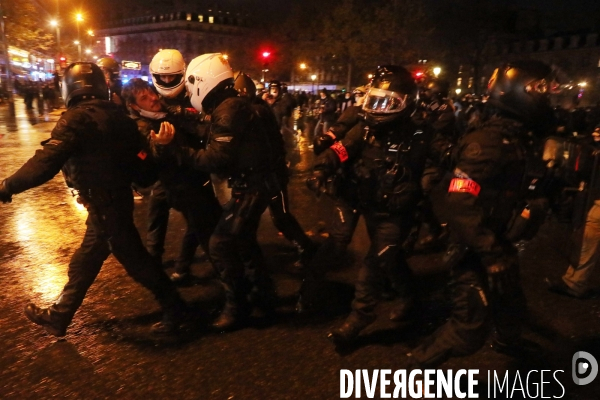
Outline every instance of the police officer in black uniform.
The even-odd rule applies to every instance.
[[[449,321],[411,352],[413,363],[419,367],[432,368],[452,356],[467,355],[476,352],[485,342],[490,314],[495,324],[494,350],[512,355],[526,355],[536,348],[521,339],[521,329],[526,308],[524,295],[520,284],[517,251],[507,238],[507,226],[523,194],[529,167],[536,164],[535,138],[546,135],[553,119],[548,97],[552,81],[551,68],[540,62],[529,60],[505,64],[495,71],[488,85],[490,96],[487,113],[491,115],[480,127],[461,138],[454,153],[455,169],[440,188],[443,193],[438,194],[439,201],[434,201],[435,210],[444,215],[451,231],[453,244],[451,268],[452,295],[454,307]]]
[[[435,146],[439,148],[439,152],[445,152],[443,148],[448,149],[456,143],[456,121],[453,104],[448,98],[449,86],[448,82],[439,78],[432,78],[424,83],[420,90],[419,97],[419,111],[435,131]],[[439,160],[428,160],[422,179],[422,185],[424,196],[419,208],[417,225],[426,225],[428,232],[418,241],[420,226],[415,228],[404,245],[406,249],[412,250],[413,245],[419,251],[434,250],[442,246],[447,238],[447,232],[433,211],[429,196],[434,187],[439,183],[445,174],[445,169],[439,164]]]
[[[352,128],[341,142],[337,142],[319,156],[314,169],[314,175],[308,182],[310,188],[319,191],[340,166],[347,165],[348,174],[341,185],[353,185],[357,201],[357,211],[364,216],[371,243],[368,253],[359,272],[351,314],[342,325],[332,331],[330,335],[339,346],[354,342],[361,331],[375,320],[375,307],[387,280],[399,296],[400,307],[407,313],[412,301],[410,286],[412,274],[399,244],[405,239],[410,230],[415,206],[421,196],[420,181],[433,132],[426,124],[415,124],[412,118],[416,106],[417,86],[411,74],[401,66],[383,66],[378,68],[375,77],[364,102],[365,120]]]
[[[104,57],[99,59],[96,63],[102,70],[104,74],[109,90],[109,100],[113,101],[116,104],[121,106],[125,111],[125,102],[121,99],[122,81],[120,75],[120,66],[117,61],[110,57]]]
[[[87,229],[81,246],[72,257],[68,272],[69,279],[57,301],[48,308],[42,308],[30,303],[25,309],[25,314],[33,322],[44,327],[48,333],[57,336],[64,336],[73,316],[81,304],[87,291],[97,276],[103,263],[111,253],[122,263],[129,275],[152,292],[164,311],[164,320],[153,327],[154,331],[160,333],[172,332],[176,329],[184,304],[172,283],[161,267],[145,250],[133,221],[133,200],[130,185],[140,170],[142,142],[135,123],[121,111],[118,106],[108,100],[108,89],[101,69],[95,63],[79,62],[70,65],[64,72],[62,89],[67,109],[40,150],[14,174],[3,181],[0,190],[0,199],[4,202],[10,201],[12,196],[51,180],[62,168],[67,184],[78,193],[78,201],[88,209]]]
[[[225,292],[225,305],[220,315],[213,323],[214,329],[223,330],[235,327],[248,312],[248,296],[252,295],[262,308],[273,307],[272,287],[264,271],[264,261],[256,237],[261,215],[280,190],[276,172],[277,159],[281,153],[276,143],[281,142],[280,133],[266,126],[267,122],[249,101],[240,97],[234,87],[233,73],[226,59],[219,53],[201,55],[191,61],[186,71],[186,87],[190,96],[191,103],[197,110],[210,115],[208,147],[199,150],[174,146],[157,147],[165,155],[175,151],[185,161],[199,169],[229,177],[232,194],[231,200],[223,207],[224,211],[210,240],[210,256],[221,277],[221,282]],[[162,135],[154,135],[155,142],[160,145],[169,144],[172,139],[170,134]],[[249,272],[254,275],[254,282],[245,278]],[[252,287],[259,288],[257,293],[249,293]]]
[[[271,100],[263,101],[252,96],[247,95],[257,108],[262,110],[262,117],[270,119],[271,113],[276,121],[276,125],[270,124],[273,129],[277,130],[282,138],[280,147],[281,157],[278,157],[277,176],[279,181],[280,191],[278,195],[272,199],[269,209],[273,223],[278,230],[291,242],[296,246],[299,256],[296,266],[304,267],[314,255],[316,251],[316,246],[306,234],[290,210],[287,187],[289,182],[289,169],[285,160],[286,148],[293,151],[295,145],[290,145],[290,140],[295,141],[295,138],[290,138],[287,120],[292,115],[293,107],[289,101],[290,95],[283,92],[283,86],[280,81],[272,81],[269,87],[269,92],[267,96],[272,96]],[[236,80],[236,91],[246,93],[251,93],[251,88],[255,86],[250,77],[241,73]],[[272,112],[264,109],[268,104]]]
[[[215,228],[222,210],[216,197],[208,173],[194,169],[175,158],[173,159],[162,159],[157,162],[159,180],[164,188],[167,201],[169,205],[183,214],[187,227],[180,253],[175,266],[175,270],[170,279],[177,283],[191,283],[191,267],[198,243],[208,255],[209,239]],[[147,82],[139,78],[134,78],[127,83],[122,92],[122,96],[131,112],[131,117],[136,121],[138,128],[144,139],[150,142],[150,135],[152,131],[158,132],[163,122],[171,123],[175,129],[175,141],[177,145],[198,149],[205,148],[205,139],[197,134],[198,124],[188,122],[181,114],[177,115],[170,113],[160,100],[158,96]],[[194,239],[190,240],[190,234]]]

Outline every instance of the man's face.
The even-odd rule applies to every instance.
[[[326,97],[325,93],[320,93],[320,95],[321,99],[325,99]]]
[[[168,84],[175,80],[176,76],[177,75],[160,75],[160,79],[164,82]]]
[[[135,94],[135,103],[132,107],[135,109],[136,106],[140,109],[151,112],[158,112],[162,111],[162,105],[159,100],[158,95],[151,90],[152,89],[147,89]]]

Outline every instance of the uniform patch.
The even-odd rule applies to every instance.
[[[470,158],[474,158],[478,157],[481,153],[482,151],[481,147],[479,143],[473,142],[475,143],[470,143],[466,148],[463,153],[465,157]]]
[[[61,118],[57,123],[54,129],[59,132],[61,132],[65,130],[67,128],[68,124],[67,120],[65,118]]]

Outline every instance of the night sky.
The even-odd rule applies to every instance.
[[[284,20],[294,5],[318,4],[322,7],[327,4],[338,4],[341,0],[224,0],[218,1],[210,0],[77,0],[68,2],[63,0],[35,0],[51,13],[55,14],[58,1],[63,19],[73,15],[78,8],[87,13],[86,25],[98,26],[100,21],[93,21],[100,16],[109,16],[125,18],[129,17],[175,11],[186,11],[193,12],[204,11],[210,8],[237,13],[244,15],[249,14],[256,24],[276,24]],[[542,28],[557,31],[563,31],[585,29],[600,29],[600,1],[590,0],[463,0],[474,4],[481,3],[492,3],[503,6],[535,9],[539,10]],[[438,4],[451,0],[424,0],[427,15],[434,16]],[[452,0],[450,4],[457,2],[462,0]]]

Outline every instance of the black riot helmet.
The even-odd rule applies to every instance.
[[[252,100],[256,97],[256,90],[257,92],[256,86],[253,80],[246,74],[242,72],[238,72],[235,76],[234,88],[238,91],[240,97],[245,97]]]
[[[507,63],[495,70],[488,84],[489,104],[498,109],[502,113],[515,118],[531,127],[543,122],[552,114],[549,98],[549,94],[556,84],[555,76],[549,66],[541,62],[533,60],[524,60]]]
[[[274,98],[278,98],[281,97],[282,93],[282,85],[280,81],[276,80],[270,82],[269,87],[269,94],[273,96]]]
[[[422,101],[429,103],[435,101],[440,101],[448,97],[450,86],[448,81],[437,78],[433,78],[423,84],[420,91],[419,96]]]
[[[79,101],[84,99],[93,98],[108,100],[109,93],[106,81],[103,72],[96,64],[89,62],[76,62],[68,66],[63,73],[62,90],[62,96],[64,99],[66,107],[68,108],[74,105]]]
[[[378,67],[365,98],[362,106],[366,116],[365,120],[370,126],[374,126],[388,123],[412,114],[415,107],[415,102],[418,96],[418,88],[410,72],[401,66],[388,65]]]
[[[101,68],[103,72],[109,88],[111,94],[114,93],[120,95],[122,88],[122,82],[120,78],[120,66],[117,61],[110,57],[104,57],[97,60],[96,64]]]
[[[98,59],[96,63],[102,70],[105,73],[106,79],[112,81],[119,78],[120,72],[120,67],[117,61],[110,57],[105,57]]]

